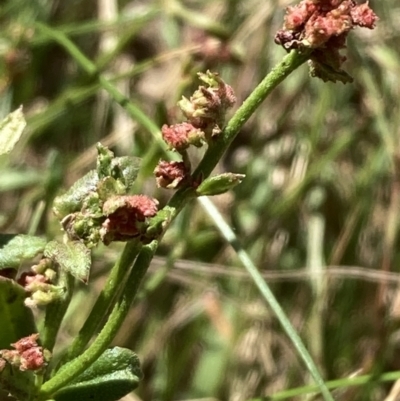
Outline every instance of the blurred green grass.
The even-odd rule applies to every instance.
[[[327,380],[362,374],[376,374],[399,369],[399,293],[398,289],[400,181],[399,113],[400,85],[400,7],[395,0],[369,2],[380,18],[375,31],[355,30],[348,45],[345,67],[355,80],[349,85],[326,83],[309,78],[305,65],[293,73],[260,108],[243,129],[217,169],[247,174],[244,182],[231,193],[213,199],[260,270],[272,284],[274,292],[300,333]],[[110,0],[55,2],[44,0],[7,0],[0,7],[0,115],[4,116],[22,103],[29,122],[24,138],[10,157],[0,159],[1,231],[43,234],[51,238],[62,235],[50,211],[53,197],[92,167],[95,159],[94,145],[98,140],[110,146],[118,155],[131,154],[145,159],[137,188],[164,204],[171,193],[155,188],[152,170],[161,153],[149,132],[134,121],[101,89],[95,77],[84,73],[62,47],[33,29],[36,20],[65,33],[118,89],[136,103],[157,126],[180,121],[175,102],[198,86],[196,71],[217,70],[235,90],[239,105],[285,52],[273,43],[274,32],[281,26],[286,1],[228,0],[202,1],[114,1]],[[145,378],[136,396],[143,400],[214,399],[238,401],[266,396],[312,381],[277,322],[241,268],[236,256],[198,204],[189,204],[164,239],[145,287],[116,341],[137,351],[143,361]],[[66,346],[84,321],[85,312],[121,248],[117,245],[96,250],[92,288],[81,288],[69,312],[69,319],[60,336],[60,348]],[[391,383],[374,383],[337,392],[338,400],[390,400],[396,390]]]

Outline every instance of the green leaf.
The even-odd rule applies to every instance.
[[[0,123],[0,155],[8,153],[12,150],[20,138],[23,131],[26,125],[26,122],[22,112],[22,106],[15,111],[9,114]]]
[[[90,271],[91,261],[91,257],[90,250],[82,243],[78,241],[74,242],[61,243],[56,241],[51,241],[46,246],[44,253],[45,256],[51,259],[63,269],[72,275],[85,283],[87,283]]]
[[[97,149],[98,153],[96,170],[100,179],[111,177],[123,184],[125,188],[125,191],[129,190],[132,186],[137,177],[141,162],[140,158],[128,156],[120,157],[114,157],[114,153],[100,143],[97,143]]]
[[[0,345],[0,349],[10,348],[10,344],[15,342],[21,338],[37,332],[33,317],[32,311],[23,303],[27,296],[27,295],[24,289],[13,280],[0,277],[0,320],[1,324]]]
[[[94,193],[96,191],[99,180],[98,174],[95,170],[91,170],[84,176],[80,179],[64,194],[55,198],[53,205],[54,205],[53,209],[56,215],[60,220],[69,214],[79,211],[82,207],[84,202],[90,193]]]
[[[130,189],[134,183],[138,175],[140,168],[141,163],[141,159],[136,157],[128,156],[124,156],[122,157],[118,157],[112,160],[113,176],[115,179],[123,181],[127,191]]]
[[[105,351],[93,365],[80,375],[70,384],[59,391],[54,396],[55,401],[85,401],[89,400],[104,401],[115,401],[129,393],[137,387],[139,381],[142,377],[139,360],[136,354],[130,350],[118,347],[114,347]]]
[[[18,268],[23,260],[31,259],[44,250],[46,244],[46,240],[42,238],[33,236],[18,234],[0,234],[0,270],[6,268]]]
[[[32,371],[20,371],[19,368],[7,364],[2,372],[0,372],[0,389],[5,391],[4,400],[11,400],[14,398],[5,398],[7,394],[10,394],[18,400],[26,400],[30,399],[35,387],[35,377]],[[0,397],[4,394],[0,390]]]
[[[199,196],[209,196],[221,194],[226,192],[242,182],[245,176],[246,175],[240,174],[228,173],[224,173],[219,175],[207,178],[200,184],[196,190],[196,194]]]

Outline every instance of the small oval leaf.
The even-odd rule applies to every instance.
[[[82,243],[77,241],[73,242],[62,243],[55,241],[51,241],[45,246],[44,255],[52,260],[56,263],[63,269],[72,275],[85,283],[87,283],[90,271],[91,261],[91,254],[89,249]]]
[[[70,384],[59,391],[54,396],[55,401],[85,401],[89,400],[104,401],[114,401],[118,400],[136,388],[142,376],[139,359],[135,353],[128,349],[117,347],[106,350],[96,362]],[[64,368],[69,368],[67,363]]]
[[[77,181],[75,183],[67,192],[62,195],[56,197],[53,204],[53,208],[54,212],[59,219],[61,219],[68,215],[68,214],[76,212],[80,210],[85,200],[91,192],[95,192],[99,181],[98,173],[94,170],[91,170],[84,176]]]
[[[196,194],[199,196],[209,196],[218,195],[226,192],[242,182],[246,175],[241,174],[229,173],[224,173],[219,175],[210,177],[206,179],[200,184],[196,190]]]
[[[0,234],[0,269],[11,268],[17,269],[24,260],[31,259],[44,250],[46,243],[45,239],[38,237],[20,234]]]

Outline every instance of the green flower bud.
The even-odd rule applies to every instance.
[[[245,176],[246,175],[240,174],[229,173],[226,173],[208,178],[202,182],[196,190],[196,194],[199,196],[209,196],[221,194],[226,192],[231,189],[235,186],[241,183]]]

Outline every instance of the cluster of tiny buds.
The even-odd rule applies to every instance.
[[[5,349],[0,351],[0,372],[6,367],[7,363],[18,368],[22,371],[30,370],[31,371],[36,371],[41,369],[47,365],[47,361],[50,359],[51,355],[49,351],[38,345],[39,334],[36,333],[29,336],[22,338],[15,343],[10,345],[15,349],[11,350]]]
[[[53,283],[56,277],[56,273],[53,267],[53,263],[49,258],[44,258],[36,265],[32,266],[30,271],[22,273],[18,281],[18,282],[25,290],[28,295],[25,301],[25,305],[32,308],[40,306],[44,306],[63,296],[64,290],[63,288],[54,284]]]
[[[156,215],[157,211],[158,201],[145,195],[127,195],[123,196],[113,196],[106,201],[103,206],[103,212],[106,218],[100,230],[100,234],[105,245],[109,244],[113,241],[126,241],[140,236],[145,233],[146,224],[146,220]]]
[[[168,126],[164,125],[161,130],[162,136],[170,149],[185,155],[186,150],[191,146],[200,147],[205,144],[210,144],[222,131],[225,118],[228,109],[233,106],[236,100],[232,87],[226,84],[217,74],[209,71],[205,73],[198,73],[199,78],[206,86],[201,85],[193,94],[189,99],[182,97],[182,99],[178,104],[187,121]],[[184,161],[180,162],[170,162],[161,160],[154,171],[159,187],[174,189],[188,181],[190,174],[190,165],[184,156]]]
[[[343,75],[331,76],[325,72],[331,69],[341,74],[340,66],[347,59],[339,54],[339,50],[345,48],[347,35],[355,26],[373,29],[378,18],[370,7],[368,3],[358,4],[353,0],[301,0],[299,4],[287,7],[283,28],[276,33],[275,42],[283,46],[286,50],[297,49],[307,49],[314,50],[311,54],[311,66],[315,75],[325,80],[337,80],[347,81],[352,79]]]

